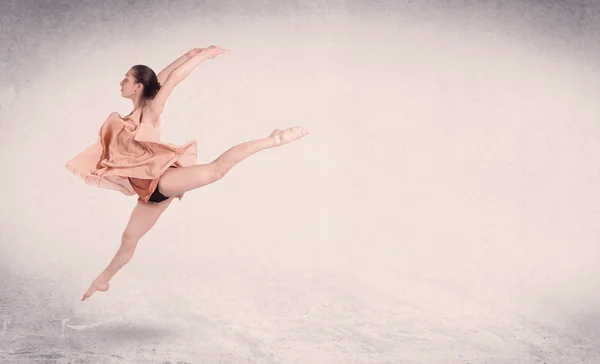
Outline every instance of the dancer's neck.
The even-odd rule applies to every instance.
[[[138,109],[143,108],[147,104],[146,100],[143,100],[141,96],[139,96],[134,99],[131,99],[133,103],[133,110],[131,113],[135,112]]]

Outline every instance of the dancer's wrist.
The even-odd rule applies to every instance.
[[[204,48],[194,48],[186,53],[185,55],[187,58],[188,59],[192,58],[192,57],[201,52]]]

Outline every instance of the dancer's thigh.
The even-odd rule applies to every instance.
[[[128,223],[123,233],[123,239],[136,242],[152,228],[169,205],[174,198],[170,198],[159,203],[150,202],[148,203],[137,203],[132,212]]]

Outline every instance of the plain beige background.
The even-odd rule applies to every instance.
[[[583,2],[378,2],[112,2],[104,3],[10,1],[1,4],[0,162],[2,166],[0,224],[0,359],[7,361],[95,362],[404,363],[577,363],[600,356],[598,329],[600,162],[598,6]],[[250,157],[217,183],[186,194],[182,201],[175,200],[153,230],[143,238],[131,263],[115,276],[110,291],[79,302],[82,293],[113,256],[137,198],[86,186],[63,167],[66,161],[94,141],[102,121],[113,111],[126,115],[133,105],[119,96],[119,81],[132,65],[142,63],[158,71],[187,50],[214,44],[231,49],[230,53],[202,64],[174,91],[162,117],[162,140],[178,144],[197,138],[200,163],[208,162],[235,143],[267,135],[274,128],[303,124],[312,134],[296,143]]]

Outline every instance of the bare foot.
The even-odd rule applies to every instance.
[[[88,298],[94,293],[97,291],[106,292],[109,288],[109,283],[107,282],[103,282],[96,280],[94,280],[90,286],[87,291],[83,296],[81,300],[82,301],[86,300]]]
[[[269,135],[275,141],[275,146],[279,146],[285,144],[286,144],[299,139],[304,136],[308,134],[308,130],[302,127],[294,127],[288,128],[284,130],[276,129]]]

